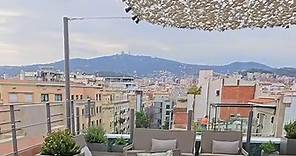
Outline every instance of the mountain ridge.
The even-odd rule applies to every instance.
[[[84,72],[88,73],[105,72],[112,72],[129,74],[146,75],[151,74],[156,71],[160,71],[163,70],[171,72],[177,75],[191,74],[189,75],[195,74],[201,69],[212,69],[216,72],[221,73],[231,73],[246,70],[256,69],[278,73],[283,75],[296,76],[296,68],[285,67],[281,68],[275,68],[259,63],[251,61],[243,62],[233,62],[228,64],[222,65],[203,65],[183,63],[177,61],[161,58],[149,56],[140,55],[118,54],[113,55],[91,58],[86,59],[80,58],[76,58],[70,59],[70,70],[73,72]],[[16,75],[18,73],[22,70],[25,71],[34,71],[38,70],[42,66],[52,66],[57,69],[63,71],[65,61],[61,60],[50,63],[42,64],[37,64],[21,66],[0,66],[0,74]]]

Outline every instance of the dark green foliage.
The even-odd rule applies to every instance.
[[[150,125],[150,120],[148,116],[145,112],[141,111],[142,112],[137,112],[136,115],[136,128],[148,128]]]
[[[72,156],[80,153],[80,146],[76,144],[72,137],[72,136],[69,131],[58,131],[50,134],[46,137],[42,146],[41,153],[43,155],[63,156]]]
[[[263,151],[265,154],[271,154],[275,152],[276,152],[276,145],[270,141],[268,143],[264,143],[260,145],[260,147]]]
[[[114,144],[117,145],[125,145],[129,142],[127,140],[122,137],[116,139]]]
[[[85,134],[85,138],[87,142],[92,143],[97,143],[106,144],[108,140],[105,134],[105,130],[103,128],[99,127],[91,127],[87,129]]]
[[[292,122],[290,122],[290,123],[284,126],[284,128],[287,134],[286,137],[292,139],[296,139],[296,121]]]

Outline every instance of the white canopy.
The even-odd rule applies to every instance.
[[[143,20],[153,24],[161,25],[165,27],[168,26],[173,27],[204,30],[209,31],[215,30],[219,31],[240,29],[245,28],[256,28],[279,27],[289,28],[290,25],[296,25],[296,0],[125,0],[126,4],[130,7],[133,13],[139,20]]]

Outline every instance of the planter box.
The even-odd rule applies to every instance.
[[[267,154],[263,152],[263,149],[261,152],[261,156],[272,156],[279,155],[279,152],[275,152],[271,154]]]
[[[281,139],[280,148],[280,154],[296,155],[296,139],[281,138],[283,139]]]
[[[112,145],[111,150],[113,152],[123,152],[123,148],[127,146],[128,145]]]
[[[106,144],[96,143],[87,143],[87,145],[90,151],[102,151],[106,152],[108,148]]]
[[[85,156],[85,154],[83,153],[79,153],[81,154],[72,155],[75,156]],[[50,155],[46,155],[36,154],[36,156],[52,156]]]

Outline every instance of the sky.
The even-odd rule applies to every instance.
[[[69,25],[70,37],[70,58],[90,58],[108,55],[112,55],[123,51],[138,55],[146,55],[174,60],[186,63],[218,65],[227,64],[236,61],[253,61],[276,67],[296,67],[296,26],[289,29],[278,28],[268,29],[248,29],[232,31],[218,32],[205,32],[197,30],[189,30],[173,28],[165,28],[142,21],[138,25],[129,19],[121,20],[95,20],[71,21]],[[75,17],[116,16],[132,16],[124,12],[125,4],[120,0],[14,0],[0,0],[0,65],[24,65],[40,63],[48,63],[63,59],[63,31],[62,16]]]

